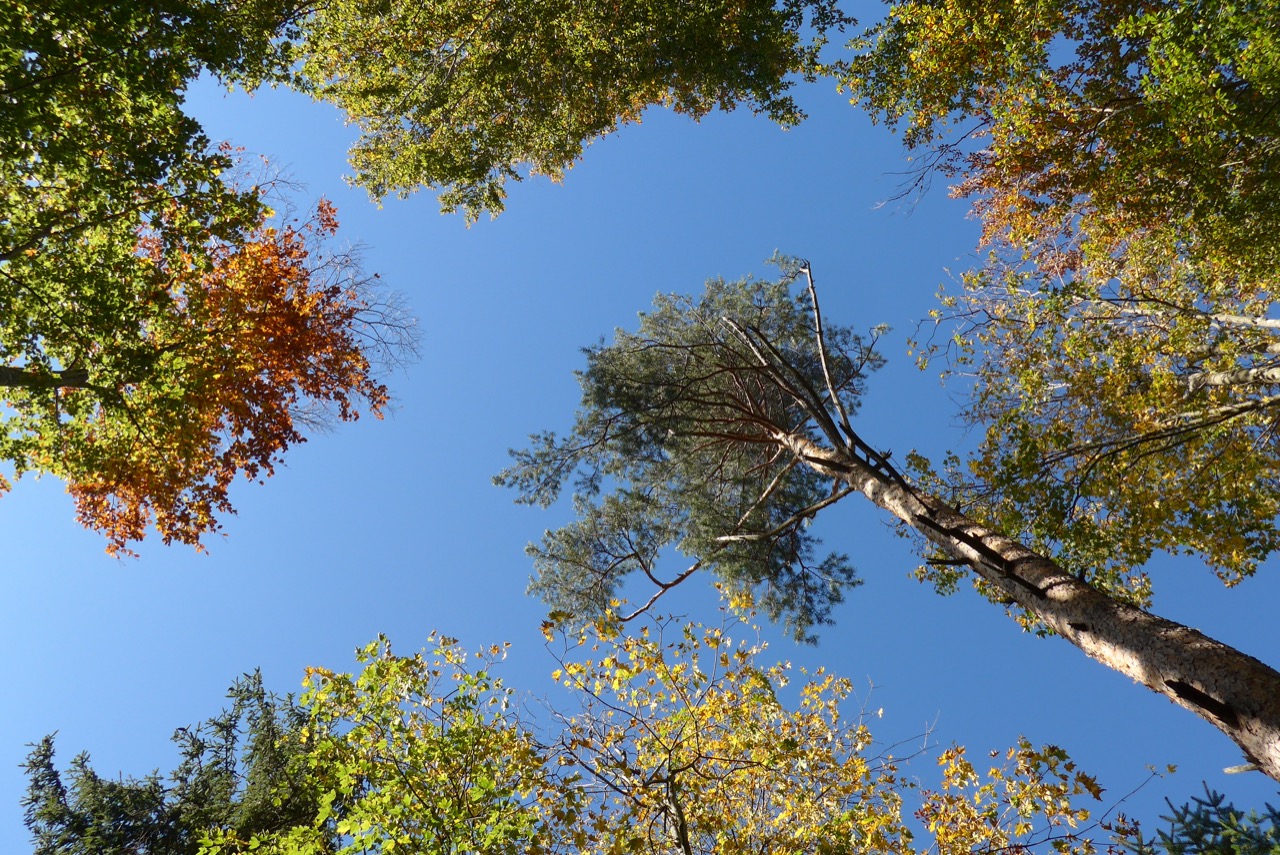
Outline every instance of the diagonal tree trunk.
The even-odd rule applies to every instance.
[[[1270,777],[1280,782],[1280,672],[1244,653],[1188,627],[1115,600],[1059,567],[1056,563],[954,509],[936,497],[916,491],[873,453],[862,460],[855,451],[833,451],[793,435],[779,434],[778,440],[789,447],[806,465],[853,488],[928,539],[953,558],[968,565],[981,578],[1095,660],[1131,678],[1210,722],[1239,745],[1250,762]]]
[[[1251,764],[1280,782],[1280,672],[1253,657],[1193,629],[1116,600],[1060,567],[1057,563],[910,485],[887,459],[855,433],[831,381],[820,309],[808,264],[798,271],[806,276],[813,310],[814,347],[826,382],[825,393],[792,379],[801,374],[761,333],[725,319],[777,385],[806,413],[831,445],[825,447],[775,424],[774,439],[812,469],[859,492],[930,541],[955,560],[971,568],[976,575],[1095,660],[1131,678],[1213,724],[1240,747]]]
[[[706,565],[738,584],[753,585],[765,571],[784,574],[790,566],[804,566],[792,544],[804,541],[804,521],[855,490],[928,540],[957,564],[968,565],[993,595],[1017,605],[1089,656],[1200,716],[1233,740],[1256,768],[1280,782],[1280,671],[1201,633],[1113,598],[1032,549],[907,482],[887,458],[860,437],[852,426],[865,366],[875,367],[872,348],[840,326],[826,334],[808,264],[801,263],[777,283],[708,281],[704,298],[662,298],[634,334],[620,332],[614,345],[591,350],[588,370],[580,374],[585,401],[571,436],[561,439],[547,433],[498,480],[523,490],[525,501],[550,502],[570,474],[583,471],[587,490],[574,494],[591,526],[574,525],[548,534],[536,554],[541,560],[537,590],[565,608],[597,608],[590,594],[632,571],[635,558],[611,546],[613,537],[635,551],[633,530],[651,538],[660,547],[699,543],[704,528],[721,530],[693,554],[698,560],[677,582]],[[608,500],[626,512],[611,516],[591,505],[599,471],[622,482]],[[806,321],[797,300],[778,289],[801,275],[807,277],[812,316]],[[778,551],[751,553],[718,566],[721,556],[743,543],[762,544]],[[801,592],[775,610],[795,609],[806,620],[818,613]],[[744,573],[733,561],[775,561]],[[685,509],[676,522],[662,510],[670,504]],[[662,584],[640,613],[674,584]],[[724,495],[736,512],[724,515]],[[788,483],[795,471],[807,478]],[[788,585],[785,575],[768,581]]]

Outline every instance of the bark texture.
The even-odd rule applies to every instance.
[[[935,497],[915,490],[872,452],[860,458],[856,445],[848,451],[833,451],[791,434],[777,437],[811,467],[854,488],[958,560],[970,566],[976,574],[1092,658],[1150,688],[1215,725],[1241,748],[1249,761],[1274,780],[1280,781],[1280,673],[1262,662],[1196,630],[1117,601],[1019,543],[982,525]]]

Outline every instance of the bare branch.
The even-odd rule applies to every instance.
[[[810,265],[806,260],[800,270],[806,277],[808,290],[814,315],[814,328],[819,359],[830,399],[839,417],[839,425],[852,442],[855,435],[846,411],[832,381],[827,359],[828,352],[824,336],[820,309]]]

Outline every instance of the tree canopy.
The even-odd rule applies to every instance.
[[[8,2],[0,17],[0,191],[0,263],[7,265],[27,255],[67,257],[80,250],[85,231],[126,220],[130,225],[157,217],[177,199],[204,224],[215,223],[221,238],[256,223],[260,200],[251,189],[229,187],[217,178],[228,166],[226,154],[212,147],[197,122],[182,111],[185,89],[203,71],[225,81],[253,85],[276,72],[284,61],[280,36],[288,34],[286,6],[264,0],[169,0],[146,4],[82,3],[54,0],[47,3]]]
[[[756,605],[807,640],[858,580],[846,555],[823,553],[809,523],[819,511],[858,491],[920,535],[929,576],[946,588],[967,572],[985,595],[1212,722],[1269,775],[1280,778],[1280,674],[1249,656],[1145,611],[1152,587],[1143,567],[1156,550],[1200,553],[1228,584],[1247,576],[1277,548],[1280,319],[1272,317],[1280,236],[1276,0],[1044,3],[902,0],[839,61],[822,53],[828,36],[850,22],[832,0],[406,2],[402,0],[165,0],[147,5],[15,4],[0,11],[0,456],[16,469],[65,478],[81,518],[120,552],[154,524],[165,540],[198,544],[232,508],[227,489],[235,476],[265,477],[320,408],[343,420],[386,405],[373,356],[412,345],[412,331],[347,254],[320,248],[337,223],[327,202],[306,222],[275,220],[260,186],[232,177],[234,158],[182,110],[184,90],[202,72],[244,87],[280,80],[340,106],[362,133],[351,154],[355,180],[378,198],[428,185],[469,218],[502,210],[506,183],[536,172],[558,180],[592,142],[660,105],[694,117],[743,104],[786,126],[802,118],[788,91],[794,76],[834,75],[873,116],[904,128],[907,146],[926,155],[919,182],[940,169],[981,216],[987,260],[945,298],[937,319],[959,325],[949,346],[922,341],[923,354],[977,372],[968,417],[988,430],[975,457],[938,466],[913,457],[913,479],[852,427],[866,380],[881,364],[874,339],[822,321],[808,265],[784,260],[780,281],[712,282],[700,298],[660,297],[638,327],[588,351],[581,410],[567,436],[541,433],[498,480],[543,505],[570,486],[578,518],[532,547],[536,591],[561,615],[589,621],[612,615],[625,580],[646,578],[656,591],[626,622],[697,570],[712,571],[735,605]],[[693,686],[638,684],[644,672],[669,668],[645,639],[600,638],[612,655],[561,670],[591,701],[548,743],[508,710],[509,694],[440,638],[436,660],[396,658],[385,643],[364,651],[367,679],[315,671],[311,698],[317,813],[283,832],[210,820],[212,846],[328,849],[339,845],[549,851],[567,840],[590,852],[665,846],[691,852],[753,846],[840,851],[854,829],[875,828],[873,847],[905,852],[891,770],[858,766],[859,737],[822,710],[808,721],[836,754],[791,756],[797,722],[768,701],[780,671],[743,669]],[[80,764],[73,787],[87,816],[140,812],[169,829],[169,795],[154,780],[105,787]],[[33,815],[65,800],[48,745],[33,755]],[[939,846],[966,848],[1004,832],[943,832],[990,816],[955,819],[934,804]],[[785,807],[743,784],[745,769],[776,771]],[[1016,751],[1033,769],[1056,768],[1057,754]],[[760,719],[713,704],[721,690]],[[972,767],[951,753],[956,781],[973,781]],[[674,550],[690,560],[672,574],[661,569]]]
[[[1143,567],[1155,551],[1198,553],[1231,585],[1277,548],[1275,319],[1270,317],[1279,255],[1280,56],[1271,24],[1280,14],[1275,3],[1208,2],[1019,4],[898,2],[863,38],[842,79],[873,116],[904,128],[907,145],[924,155],[919,180],[938,170],[954,181],[953,194],[973,199],[989,255],[935,315],[955,326],[921,343],[927,356],[944,355],[956,372],[977,372],[968,418],[988,430],[976,459],[948,473],[957,497],[1000,527],[1024,537],[1116,596],[1147,603],[1153,584]]]
[[[1094,271],[1107,279],[1131,262],[1141,267],[1149,248],[1164,247],[1192,260],[1218,259],[1243,275],[1273,275],[1276,243],[1277,120],[1274,109],[1280,57],[1270,23],[1280,10],[1273,2],[1238,2],[1234,0],[1097,3],[1070,0],[1033,4],[903,0],[892,4],[885,19],[854,42],[859,51],[843,70],[843,82],[871,115],[905,128],[905,142],[958,180],[954,192],[974,199],[988,241],[1031,249],[1045,275]]]
[[[359,268],[356,252],[322,247],[338,227],[332,206],[324,201],[308,222],[279,222],[265,202],[271,182],[252,183],[229,144],[213,146],[182,108],[184,88],[202,71],[247,86],[282,74],[293,21],[288,7],[277,3],[192,1],[147,5],[11,4],[1,13],[0,170],[0,398],[4,404],[0,454],[20,476],[31,471],[65,479],[82,522],[105,533],[111,553],[125,549],[154,523],[164,540],[197,544],[232,507],[226,493],[234,476],[264,477],[326,407],[340,419],[356,418],[362,406],[377,414],[388,398],[376,375],[380,358],[407,354],[415,346],[412,325]]]
[[[256,672],[232,685],[228,710],[199,724],[174,731],[182,760],[168,777],[110,778],[95,771],[87,754],[78,755],[64,773],[55,765],[53,736],[34,746],[24,767],[30,784],[24,805],[36,855],[304,853],[607,853],[670,851],[686,854],[882,852],[895,855],[1008,850],[1090,855],[1100,847],[1144,855],[1262,855],[1276,851],[1276,812],[1244,813],[1214,792],[1175,807],[1150,837],[1134,818],[1094,816],[1104,790],[1059,747],[1023,741],[980,760],[957,746],[896,757],[869,729],[879,713],[861,707],[850,681],[821,669],[812,673],[770,660],[753,627],[735,622],[715,627],[651,616],[626,637],[601,624],[580,633],[546,623],[547,646],[559,666],[550,676],[566,690],[551,703],[505,685],[500,675],[506,644],[470,652],[456,640],[433,633],[423,651],[401,656],[384,637],[357,651],[358,673],[308,668],[307,693],[299,699],[269,693]],[[931,754],[940,772],[937,789],[924,788],[907,773]]]
[[[1019,742],[981,772],[959,747],[940,752],[941,789],[920,791],[872,736],[865,712],[850,708],[851,683],[825,671],[810,673],[764,660],[764,647],[745,624],[713,627],[657,619],[627,637],[602,626],[566,634],[549,624],[544,629],[560,667],[551,676],[569,690],[566,705],[538,703],[504,685],[498,673],[505,646],[469,653],[457,640],[433,634],[422,652],[398,656],[384,637],[358,652],[359,674],[311,668],[301,706],[254,706],[248,755],[236,766],[236,712],[210,722],[215,737],[205,742],[179,730],[188,755],[168,789],[156,778],[103,785],[84,757],[74,763],[72,789],[61,788],[46,739],[27,762],[32,784],[27,823],[48,852],[147,851],[221,853],[601,853],[842,853],[861,851],[910,855],[989,848],[1046,849],[1077,855],[1093,852],[1089,808],[1102,790],[1058,748]],[[928,832],[918,845],[903,812],[914,808]],[[254,812],[262,796],[279,803],[265,814]],[[150,806],[126,815],[126,797]]]
[[[579,374],[584,400],[569,435],[538,434],[530,450],[514,452],[515,464],[494,479],[519,491],[520,501],[548,506],[570,482],[579,519],[530,547],[537,574],[530,590],[544,597],[552,609],[588,617],[605,613],[628,575],[642,575],[661,592],[702,568],[722,579],[730,595],[755,602],[773,618],[784,618],[798,637],[809,637],[813,626],[828,622],[831,610],[858,581],[846,555],[820,555],[808,522],[816,511],[847,494],[823,474],[802,465],[779,438],[788,432],[812,442],[829,422],[828,401],[846,418],[854,412],[868,376],[883,363],[869,340],[839,326],[825,330],[826,358],[814,346],[813,310],[805,295],[791,296],[788,283],[800,271],[797,261],[780,259],[787,276],[780,280],[709,281],[700,298],[660,294],[635,333],[618,329],[613,343],[587,349],[587,368]],[[692,558],[693,566],[676,574],[662,574],[659,560],[671,546]],[[779,373],[756,360],[760,347],[781,354],[789,366]],[[824,405],[813,415],[788,392],[798,387]]]
[[[1194,796],[1189,802],[1176,806],[1166,799],[1171,814],[1162,817],[1167,827],[1157,829],[1155,834],[1148,838],[1139,831],[1126,834],[1121,842],[1127,850],[1139,855],[1155,855],[1160,852],[1176,855],[1272,855],[1280,850],[1280,812],[1269,804],[1260,812],[1255,810],[1246,812],[1227,801],[1223,795],[1206,787],[1204,797]]]
[[[195,855],[202,850],[202,841],[211,829],[229,829],[246,838],[308,821],[314,814],[319,793],[309,789],[305,768],[304,712],[289,698],[267,693],[257,672],[236,682],[227,693],[233,704],[219,715],[194,726],[180,728],[172,735],[183,759],[166,780],[155,773],[144,778],[104,777],[93,769],[88,753],[77,754],[65,775],[54,763],[54,736],[47,736],[33,747],[24,766],[30,784],[22,805],[36,855],[134,855],[141,852],[174,855]]]
[[[340,106],[362,133],[350,154],[356,181],[377,197],[411,192],[421,185],[439,189],[443,209],[461,209],[469,219],[502,210],[506,183],[531,171],[558,180],[592,142],[626,124],[640,121],[647,107],[662,105],[697,118],[718,107],[727,110],[742,104],[788,126],[803,116],[787,92],[796,73],[811,79],[821,68],[819,53],[828,32],[849,22],[833,0],[716,0],[695,4],[671,0],[551,0],[496,0],[479,4],[457,0],[424,4],[410,0],[336,0],[318,5],[305,21],[299,82],[312,95]]]
[[[289,446],[305,440],[302,430],[328,412],[340,419],[357,419],[362,405],[377,415],[388,399],[385,387],[375,378],[377,350],[389,347],[392,358],[414,343],[414,326],[380,298],[349,252],[325,256],[320,243],[338,227],[331,204],[322,202],[313,220],[274,227],[265,220],[232,241],[216,240],[209,230],[190,239],[167,226],[173,219],[192,228],[188,211],[176,206],[139,234],[126,220],[85,231],[81,239],[94,245],[56,260],[39,253],[8,263],[6,282],[24,284],[12,290],[0,337],[6,364],[0,382],[6,404],[0,457],[13,463],[16,473],[49,473],[65,479],[82,523],[103,532],[113,553],[142,538],[153,523],[164,540],[199,545],[202,536],[219,528],[218,516],[233,511],[227,490],[235,477],[265,478]]]

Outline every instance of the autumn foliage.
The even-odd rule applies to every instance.
[[[954,460],[937,474],[974,516],[1019,537],[1118,599],[1148,604],[1156,587],[1144,567],[1160,551],[1198,555],[1229,585],[1246,577],[1280,547],[1280,490],[1272,476],[1280,459],[1274,302],[1280,234],[1277,98],[1280,70],[1273,24],[1280,12],[1276,1],[1044,3],[903,0],[865,36],[843,82],[872,116],[900,128],[918,157],[920,186],[938,171],[953,181],[953,195],[969,199],[982,224],[985,259],[948,290],[934,315],[944,328],[919,340],[924,362],[942,356],[972,394],[964,416],[987,430],[984,444],[971,461]],[[956,581],[952,567],[924,571],[945,588]]]
[[[175,238],[168,222],[141,231],[131,281],[151,283],[133,297],[125,327],[112,341],[97,340],[74,360],[88,371],[88,382],[56,390],[25,390],[28,418],[22,420],[27,431],[17,469],[47,472],[65,478],[82,523],[105,534],[111,554],[124,551],[153,524],[165,542],[178,541],[199,547],[202,536],[219,528],[218,516],[234,511],[227,492],[238,473],[251,480],[268,477],[289,446],[305,441],[302,428],[322,417],[355,420],[363,410],[379,416],[387,401],[387,388],[376,379],[367,350],[375,317],[369,286],[347,253],[325,256],[320,249],[337,228],[334,206],[323,200],[309,221],[272,226],[265,217],[239,241],[196,246]],[[43,413],[33,412],[32,397],[41,398]]]
[[[421,653],[397,656],[385,636],[356,652],[361,669],[355,674],[310,667],[301,704],[309,718],[281,741],[284,756],[307,755],[304,778],[283,792],[322,793],[313,820],[262,832],[213,827],[203,843],[202,855],[226,855],[248,851],[278,855],[465,852],[600,855],[647,852],[718,855],[861,852],[898,855],[1004,850],[1024,853],[1051,848],[1062,855],[1093,855],[1089,806],[1100,798],[1100,788],[1056,746],[1034,747],[1024,740],[983,771],[955,747],[940,756],[940,790],[922,790],[898,768],[904,762],[874,740],[849,681],[820,669],[810,673],[786,663],[769,664],[755,628],[741,625],[713,627],[658,618],[629,636],[607,622],[566,634],[550,621],[543,626],[569,706],[547,699],[528,703],[499,676],[507,644],[469,653],[458,640],[433,633]],[[912,809],[927,831],[918,843],[907,819]]]

